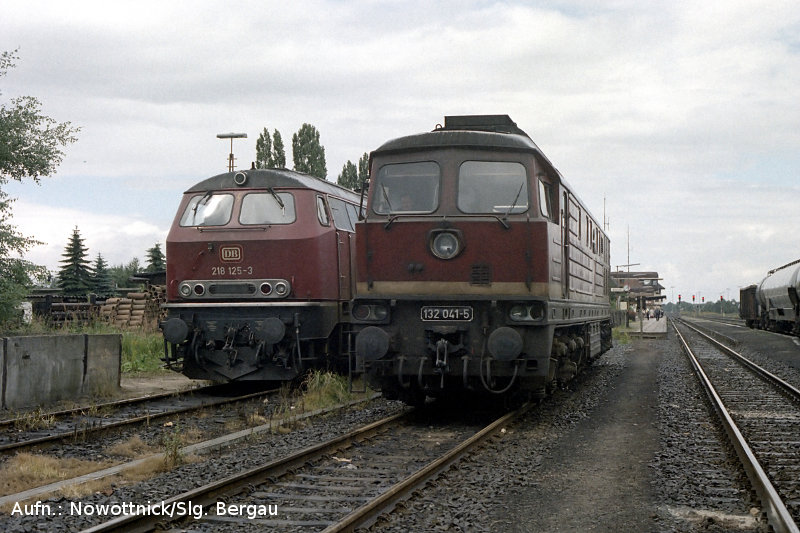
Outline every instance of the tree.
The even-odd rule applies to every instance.
[[[102,255],[98,253],[92,270],[91,283],[91,291],[101,297],[110,297],[115,291],[115,284],[108,269],[108,266]]]
[[[64,258],[59,262],[63,265],[59,272],[59,285],[62,289],[65,296],[70,296],[79,297],[84,296],[92,289],[92,284],[93,274],[87,260],[88,251],[81,236],[76,226],[62,256]]]
[[[59,123],[41,113],[41,104],[35,97],[23,96],[12,100],[10,106],[0,105],[0,185],[5,184],[10,179],[21,181],[25,178],[30,178],[37,184],[41,177],[53,174],[65,156],[62,147],[77,141],[75,135],[80,129],[72,126],[69,122]],[[0,53],[0,77],[5,76],[8,69],[15,66],[14,61],[18,58],[15,51]]]
[[[281,135],[276,128],[273,134],[272,150],[273,158],[273,168],[286,168],[286,158],[284,146]]]
[[[256,157],[255,166],[259,169],[271,168],[270,163],[272,159],[272,141],[268,129],[264,128],[262,133],[259,136],[256,143]]]
[[[327,175],[324,147],[320,143],[320,135],[316,128],[310,124],[304,123],[298,131],[293,135],[292,142],[294,169],[297,171],[306,173],[324,180]]]
[[[337,180],[337,184],[348,189],[355,190],[358,185],[358,172],[356,166],[349,159],[343,167],[342,171]]]
[[[151,272],[164,271],[166,268],[164,255],[160,247],[160,243],[156,243],[153,247],[147,250],[147,259],[148,263],[145,272]]]
[[[129,280],[134,274],[140,272],[140,263],[138,258],[134,258],[126,265],[121,264],[110,268],[109,272],[117,287],[130,287],[131,283]]]
[[[366,151],[361,157],[358,162],[358,182],[359,186],[367,180],[369,176],[369,155]]]
[[[268,129],[264,128],[257,141],[256,146],[256,168],[262,169],[265,168],[285,168],[285,161],[286,163],[284,148],[281,135],[276,128],[271,139]]]
[[[38,184],[41,177],[53,174],[63,159],[62,147],[77,141],[75,134],[80,130],[71,126],[69,122],[59,123],[41,113],[41,104],[35,97],[25,96],[11,100],[10,104],[0,103],[0,187],[12,179],[18,181],[29,178]],[[24,255],[34,246],[41,243],[35,239],[22,236],[11,223],[11,205],[13,201],[4,191],[0,190],[0,324],[12,318],[16,308],[26,295],[35,278],[47,276],[46,269],[24,259]],[[4,77],[18,58],[15,51],[0,53],[0,78]]]

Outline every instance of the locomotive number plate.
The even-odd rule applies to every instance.
[[[421,309],[421,321],[472,321],[473,317],[473,308],[470,306],[423,306]]]

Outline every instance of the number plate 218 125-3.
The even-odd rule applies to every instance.
[[[469,306],[422,306],[420,314],[422,321],[471,321],[473,318],[473,309]]]

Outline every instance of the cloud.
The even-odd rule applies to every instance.
[[[129,216],[97,214],[85,211],[41,205],[19,200],[14,204],[12,223],[21,233],[44,243],[31,249],[26,258],[34,263],[46,266],[50,271],[57,272],[66,247],[72,235],[74,228],[77,228],[87,250],[87,258],[91,263],[100,253],[108,264],[113,266],[128,263],[134,258],[138,258],[142,264],[146,264],[146,251],[159,243],[164,251],[168,228],[159,227],[144,220],[133,219]]]
[[[397,136],[430,130],[448,114],[507,113],[531,135],[597,217],[609,219],[613,264],[636,263],[665,275],[664,285],[712,292],[746,283],[797,255],[795,185],[800,168],[800,108],[795,101],[800,79],[800,12],[792,0],[766,0],[756,9],[744,0],[705,3],[612,1],[601,4],[563,0],[542,3],[481,1],[461,2],[314,1],[308,2],[83,2],[70,6],[34,0],[9,7],[0,21],[0,34],[20,46],[18,66],[2,79],[3,99],[27,93],[41,98],[46,115],[81,126],[80,141],[71,147],[57,177],[77,186],[44,182],[41,193],[18,189],[15,220],[23,233],[45,232],[56,248],[35,251],[48,265],[57,262],[73,226],[79,225],[89,244],[113,247],[117,263],[139,256],[166,233],[182,190],[225,169],[230,145],[214,136],[222,131],[246,131],[249,138],[233,143],[240,168],[254,159],[256,138],[263,127],[280,130],[290,158],[291,135],[306,121],[319,128],[331,180],[345,163]],[[64,216],[57,235],[20,211],[24,201],[30,209]],[[105,235],[123,235],[123,227],[140,225],[142,233],[126,252]],[[86,191],[95,191],[88,209]]]

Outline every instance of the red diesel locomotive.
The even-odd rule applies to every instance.
[[[609,296],[609,241],[603,230],[534,142],[506,115],[445,117],[445,124],[430,132],[390,140],[371,153],[369,193],[365,219],[357,224],[357,281],[352,316],[357,361],[373,387],[381,388],[384,396],[419,404],[426,396],[447,396],[459,390],[540,397],[560,381],[571,379],[583,366],[612,347]]]
[[[354,225],[358,217],[359,195],[329,182],[289,170],[255,169],[225,173],[202,181],[185,192],[167,239],[167,318],[161,325],[165,338],[166,362],[189,377],[219,381],[242,380],[291,380],[308,367],[330,367],[342,362],[342,323],[352,296],[355,244]]]

